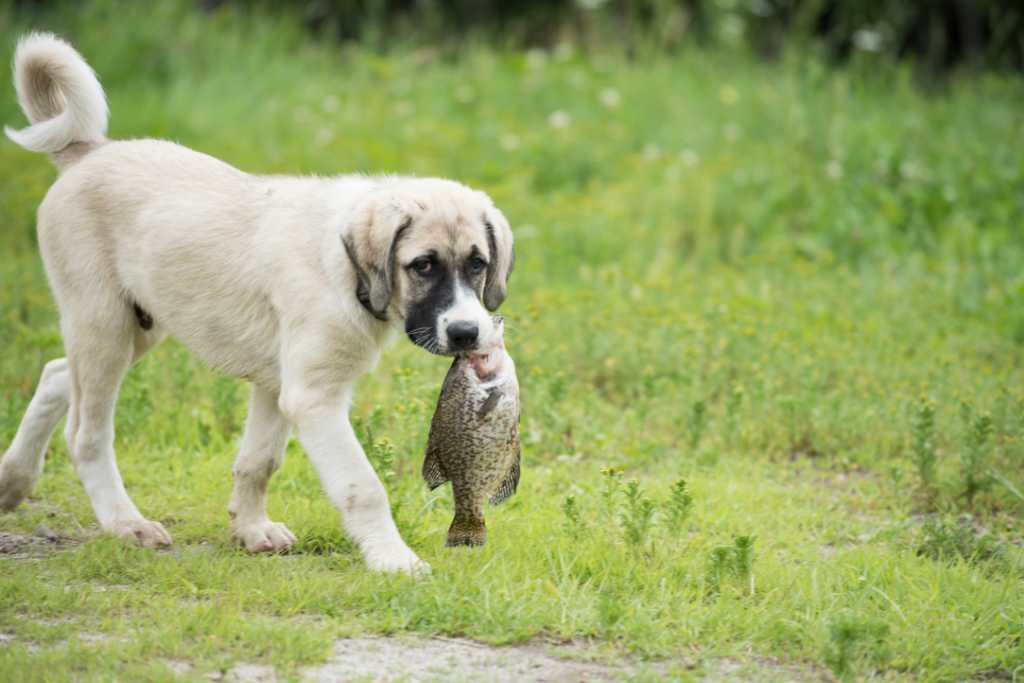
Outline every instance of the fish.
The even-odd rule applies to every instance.
[[[504,320],[495,315],[495,341],[485,349],[457,355],[446,375],[431,423],[422,474],[431,491],[451,480],[454,500],[454,517],[447,534],[446,546],[482,546],[486,541],[486,529],[483,510],[486,500],[496,506],[516,492],[520,477],[521,448],[518,427],[520,415],[519,388],[515,365],[504,344]]]

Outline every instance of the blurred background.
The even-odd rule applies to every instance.
[[[551,47],[567,40],[590,50],[615,44],[631,52],[648,49],[673,51],[694,45],[749,49],[762,57],[773,57],[793,47],[818,49],[835,61],[845,61],[862,51],[912,61],[934,72],[965,65],[1019,69],[1024,68],[1024,6],[1016,0],[929,0],[913,2],[898,0],[514,0],[284,0],[275,3],[246,0],[195,0],[197,6],[211,12],[229,3],[237,8],[277,9],[293,13],[312,34],[342,40],[355,40],[382,48],[410,37],[451,46],[471,35],[507,47]],[[13,0],[20,12],[34,13],[62,3],[51,0]]]

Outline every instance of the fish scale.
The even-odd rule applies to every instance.
[[[514,363],[504,347],[502,339],[503,326],[500,318],[496,318],[496,345],[488,350],[457,356],[446,375],[431,424],[423,470],[423,476],[431,490],[451,480],[454,497],[455,515],[447,536],[446,546],[483,545],[487,538],[483,510],[485,502],[499,504],[515,492],[520,474],[520,446],[518,427],[520,410],[518,385]]]

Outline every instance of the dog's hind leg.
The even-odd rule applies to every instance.
[[[53,431],[58,423],[67,412],[70,391],[68,365],[67,360],[62,358],[47,363],[43,370],[38,386],[22,420],[13,441],[0,463],[0,510],[12,510],[30,494],[43,469],[46,450]]]
[[[239,454],[233,467],[234,485],[228,509],[231,520],[231,533],[233,538],[251,552],[284,552],[291,548],[296,539],[290,530],[282,524],[273,522],[266,515],[267,488],[271,476],[281,465],[291,428],[290,424],[278,408],[276,396],[253,384],[246,424]]]
[[[132,364],[150,346],[136,328],[138,323],[129,305],[116,295],[105,296],[94,290],[90,304],[62,306],[69,314],[62,322],[71,378],[71,399],[66,433],[74,464],[100,524],[104,531],[149,547],[170,545],[171,538],[161,524],[145,519],[128,496],[116,464],[114,448],[114,412],[121,381]],[[90,311],[90,318],[76,317],[78,311]]]

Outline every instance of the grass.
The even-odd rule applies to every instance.
[[[1019,677],[1024,669],[1023,525],[1024,440],[1024,162],[1024,87],[1018,77],[961,73],[937,92],[920,92],[905,68],[868,62],[833,71],[806,53],[767,65],[741,54],[688,53],[630,61],[617,53],[517,52],[466,44],[457,53],[399,44],[386,54],[312,42],[291,18],[223,10],[206,18],[175,2],[140,6],[98,1],[80,10],[36,15],[0,10],[4,61],[18,33],[31,25],[66,33],[89,59],[109,92],[113,137],[167,137],[258,172],[403,172],[454,177],[489,191],[517,230],[517,265],[504,315],[522,386],[524,469],[518,495],[489,513],[489,545],[471,553],[442,548],[451,508],[449,491],[428,492],[418,473],[445,362],[400,341],[359,390],[352,419],[388,487],[402,533],[435,570],[422,581],[366,573],[297,443],[271,485],[270,514],[301,537],[295,554],[253,558],[228,543],[226,503],[248,387],[210,373],[173,342],[152,353],[128,376],[119,403],[117,449],[125,484],[144,513],[163,522],[176,540],[171,552],[145,551],[96,535],[94,517],[59,438],[32,501],[0,519],[0,532],[30,534],[40,523],[84,542],[32,561],[0,557],[0,631],[15,638],[0,650],[0,679],[170,678],[162,659],[188,658],[200,675],[242,661],[273,664],[285,678],[327,657],[333,637],[359,633],[461,634],[495,644],[543,636],[590,639],[610,651],[658,657],[762,656],[826,667],[842,678],[946,680]],[[45,361],[64,354],[35,243],[34,211],[56,173],[46,159],[4,143],[0,148],[0,260],[0,445],[10,442]],[[0,90],[0,120],[21,125],[11,86]]]

